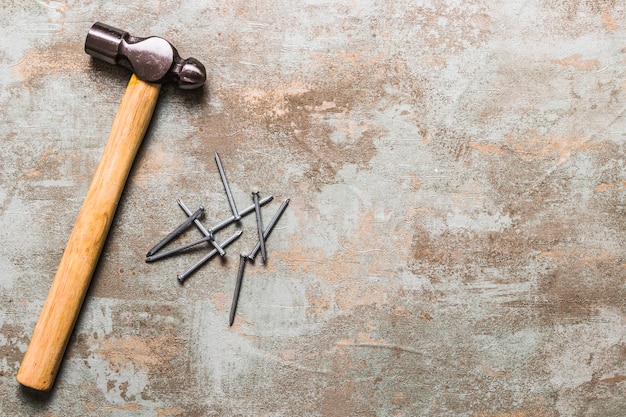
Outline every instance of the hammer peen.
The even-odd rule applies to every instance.
[[[173,81],[182,89],[194,89],[202,86],[207,78],[204,66],[194,58],[182,59],[175,48],[165,39],[158,37],[141,38],[132,36],[126,32],[101,23],[95,23],[88,32],[84,50],[93,57],[109,63],[123,66],[133,72],[116,114],[103,154],[65,249],[56,274],[17,374],[17,381],[27,387],[41,391],[51,390],[95,269],[132,164],[150,122],[158,97],[162,82]]]

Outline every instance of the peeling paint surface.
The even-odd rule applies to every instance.
[[[361,1],[245,2],[239,0],[211,2],[0,2],[0,182],[0,416],[456,416],[483,417],[624,416],[626,409],[626,6],[619,1],[545,0],[529,1]],[[133,168],[53,392],[39,396],[20,388],[15,376],[104,145],[129,74],[90,59],[82,50],[87,29],[100,20],[140,36],[159,35],[172,41],[184,57],[193,56],[205,63],[210,77],[203,93],[164,86],[151,126]],[[245,232],[222,260],[214,259],[180,286],[175,277],[207,252],[205,248],[147,265],[144,253],[184,219],[175,199],[207,208],[203,221],[208,227],[231,215],[214,159],[214,151],[221,155],[238,208],[249,206],[254,189],[276,198],[262,213],[267,220],[285,197],[292,201],[268,242],[269,261],[247,266],[234,327],[227,325],[240,252],[248,252],[256,242],[254,215],[237,226]],[[238,228],[232,225],[217,236],[224,239]],[[191,230],[179,243],[200,237]]]

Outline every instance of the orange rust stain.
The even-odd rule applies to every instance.
[[[166,409],[156,408],[157,416],[160,417],[176,415],[182,415],[184,414],[184,410],[180,409]]]
[[[394,316],[406,318],[410,318],[413,316],[413,312],[404,308],[405,307],[400,306],[396,306],[393,311]]]
[[[409,176],[411,182],[411,186],[416,190],[418,190],[421,188],[422,184],[422,182],[418,180],[416,174],[412,173]]]
[[[275,256],[279,257],[282,261],[288,265],[291,269],[300,273],[315,273],[319,271],[324,272],[330,262],[326,257],[322,248],[304,248],[301,243],[294,242],[288,251],[275,253]],[[325,271],[327,272],[323,274],[325,279],[331,282],[336,282],[342,277],[336,272]]]
[[[479,143],[474,141],[470,141],[469,144],[470,148],[477,151],[482,154],[487,155],[501,155],[505,153],[504,149],[499,146],[495,144],[489,144]]]
[[[261,114],[265,117],[280,118],[290,114],[289,101],[292,97],[300,96],[310,91],[310,88],[306,85],[297,81],[295,81],[290,84],[280,88],[265,89],[257,87],[250,88],[241,92],[241,98],[243,103],[253,108],[257,114]]]
[[[409,254],[413,232],[409,221],[398,224],[392,234],[387,230],[382,231],[383,225],[392,214],[370,210],[362,210],[354,214],[360,220],[353,229],[341,235],[338,240],[336,248],[330,253],[324,248],[310,247],[302,236],[306,236],[308,230],[306,223],[301,233],[286,237],[289,242],[288,249],[281,251],[274,251],[272,257],[274,262],[284,265],[296,276],[313,275],[326,282],[337,285],[332,298],[318,291],[309,291],[306,296],[314,314],[323,314],[333,304],[342,309],[352,310],[355,306],[370,305],[383,305],[392,301],[388,284],[366,278],[373,277],[394,277],[397,272],[397,266],[404,262]],[[309,218],[317,216],[316,210],[302,214]],[[385,240],[392,240],[390,244],[381,244],[381,234],[386,235]],[[399,247],[404,249],[391,249]]]
[[[600,62],[597,60],[583,60],[581,54],[577,54],[561,59],[555,59],[551,61],[551,63],[566,67],[571,66],[580,71],[591,71],[600,69]]]
[[[167,174],[174,173],[180,170],[180,167],[185,166],[184,162],[181,155],[176,153],[171,152],[165,149],[162,142],[155,142],[152,146],[148,147],[139,170],[134,178],[136,182],[143,186],[147,186],[155,174]],[[172,177],[169,176],[164,179],[168,183],[172,181]]]
[[[424,65],[434,69],[439,69],[448,67],[447,66],[447,61],[445,56],[437,55],[429,55],[425,57],[423,61]]]
[[[605,28],[608,30],[613,32],[619,29],[619,27],[616,22],[616,19],[610,15],[610,13],[607,6],[607,9],[602,16],[602,22]]]
[[[127,404],[119,406],[113,406],[105,407],[103,411],[107,412],[118,411],[135,411],[142,410],[143,406],[139,404],[131,403],[132,404]]]
[[[363,68],[375,66],[377,64],[388,56],[388,53],[382,52],[378,52],[376,55],[372,54],[362,54],[358,52],[350,51],[338,51],[336,54],[337,60],[332,60],[335,65],[338,63],[342,66],[350,66],[359,68]],[[321,59],[324,61],[328,59],[326,56],[326,59]]]
[[[136,366],[149,367],[153,367],[168,363],[179,353],[179,347],[177,343],[172,341],[170,335],[165,334],[152,337],[127,336],[123,338],[112,337],[95,341],[100,346],[93,352],[105,357],[110,363],[110,367],[116,367],[123,363],[131,362]]]
[[[346,234],[339,242],[340,250],[331,255],[327,255],[322,248],[306,248],[303,241],[293,241],[288,251],[274,253],[275,257],[287,264],[293,269],[299,272],[312,273],[331,283],[336,283],[348,279],[359,277],[376,275],[381,276],[393,276],[395,269],[390,263],[389,257],[384,255],[394,254],[400,259],[403,254],[381,246],[378,237],[380,233],[378,229],[379,223],[373,211],[362,211],[356,214],[360,221],[356,229]],[[398,245],[410,246],[411,235],[407,230],[405,233],[399,232],[393,237],[402,241]]]
[[[481,369],[489,375],[496,378],[507,378],[513,375],[511,374],[513,373],[503,371],[493,370],[483,364],[481,364]]]
[[[562,251],[543,251],[545,252],[541,252],[538,256],[538,258],[543,258],[560,259],[558,260],[563,259],[564,255]]]
[[[595,190],[598,193],[603,193],[611,189],[616,187],[616,184],[612,183],[602,183],[597,186]]]
[[[32,179],[37,178],[41,176],[41,171],[34,168],[24,174],[25,178],[28,179]]]
[[[356,338],[350,339],[344,338],[346,339],[340,339],[337,343],[338,346],[344,346],[363,345],[361,344],[370,345],[377,345],[384,346],[389,345],[387,341],[383,339],[376,339],[372,338],[370,334],[365,332],[359,332]]]
[[[574,153],[592,149],[596,145],[590,140],[583,137],[571,137],[559,135],[541,135],[535,132],[529,137],[518,137],[512,134],[504,136],[512,144],[512,149],[526,161],[530,161],[557,157],[557,165],[563,164],[569,160]]]
[[[419,216],[427,215],[431,212],[428,208],[422,207],[409,207],[407,211],[407,219],[412,219]]]
[[[617,259],[609,252],[601,252],[596,254],[592,254],[586,253],[582,255],[581,260],[583,263],[587,264],[606,263],[611,262]]]
[[[344,134],[346,138],[352,142],[356,141],[364,134],[368,131],[368,127],[360,121],[356,120],[354,114],[348,114],[344,111],[339,113],[335,113],[335,119],[336,131]],[[335,107],[328,107],[325,109],[330,109]],[[326,110],[323,110],[320,112],[324,112]]]
[[[338,57],[343,61],[354,65],[358,62],[360,55],[358,52],[346,52],[342,53],[338,53]]]
[[[295,214],[298,228],[305,231],[308,225],[321,222],[318,210],[310,210],[306,205],[306,199],[293,199],[290,203],[290,210]],[[303,182],[298,185],[298,191],[303,195],[307,195],[312,192],[309,184]]]
[[[433,144],[432,143],[432,136],[429,130],[427,129],[422,129],[422,138],[421,140],[422,144],[427,145]]]
[[[245,328],[250,326],[250,322],[248,322],[245,318],[238,314],[237,314],[235,318],[235,322],[231,328],[237,331],[239,337],[246,340],[253,341],[259,341],[262,337],[246,333]],[[268,353],[264,357],[269,357],[272,355]]]
[[[47,151],[43,152],[40,158],[40,162],[42,162],[47,159],[53,155],[54,155],[54,151],[52,150],[45,150]]]
[[[339,346],[350,346],[355,344],[354,340],[351,339],[347,339],[343,338],[345,339],[340,339],[336,344]]]
[[[366,305],[383,305],[389,303],[389,297],[390,291],[388,285],[381,284],[375,286],[371,285],[366,287],[353,285],[348,288],[338,289],[335,291],[336,297],[336,303],[339,308],[345,311],[357,306]]]
[[[617,259],[612,253],[605,251],[599,251],[594,253],[582,252],[572,248],[565,250],[544,251],[537,255],[538,258],[545,258],[557,260],[560,263],[564,263],[570,261],[575,261],[584,264],[591,264],[615,262]]]
[[[600,380],[600,382],[609,383],[617,383],[626,381],[626,375],[614,375],[613,377],[609,378],[605,378]]]
[[[359,332],[357,336],[357,341],[358,343],[377,344],[388,344],[386,343],[388,342],[383,339],[376,339],[372,338],[370,334],[365,332]]]
[[[330,101],[322,101],[322,104],[319,106],[315,106],[315,111],[319,112],[323,112],[331,109],[335,109],[337,106],[335,102],[334,101],[328,102]]]
[[[519,407],[514,410],[502,412],[476,412],[471,416],[476,417],[551,417],[556,415],[556,413],[547,407],[543,399],[538,399],[540,400],[530,402]]]
[[[315,313],[319,315],[326,311],[330,308],[331,304],[330,295],[307,295],[307,299],[310,307],[314,308]]]
[[[420,319],[428,321],[430,321],[434,319],[434,317],[433,313],[425,311],[422,311],[420,315]]]
[[[220,311],[224,311],[226,304],[226,298],[224,292],[216,292],[215,294],[214,292],[212,299],[212,303],[217,311],[222,312]]]
[[[34,81],[39,81],[42,79],[41,74],[74,73],[79,73],[85,70],[85,54],[77,48],[69,48],[63,43],[59,43],[38,48],[34,48],[26,52],[18,64],[12,67],[12,71],[15,76],[23,79],[26,87],[30,85]]]
[[[452,196],[452,204],[456,207],[463,209],[465,209],[469,206],[481,204],[484,198],[484,193],[481,192],[481,186],[475,182],[471,181],[461,189]]]
[[[295,349],[284,349],[279,353],[281,357],[285,360],[293,360],[297,358],[297,353]]]
[[[336,417],[350,415],[355,415],[357,405],[354,397],[356,393],[356,389],[354,381],[351,381],[346,384],[327,388],[323,393],[320,410],[323,416],[330,417]]]
[[[405,397],[403,392],[397,392],[399,393],[395,393],[392,400],[392,403],[397,406],[402,405],[404,402]]]

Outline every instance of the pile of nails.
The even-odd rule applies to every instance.
[[[219,244],[215,239],[215,233],[224,228],[239,221],[242,217],[251,213],[255,212],[258,237],[257,243],[249,254],[241,254],[234,294],[229,319],[229,326],[233,325],[245,266],[248,261],[253,262],[260,250],[264,264],[267,260],[267,254],[265,242],[289,203],[290,199],[285,199],[267,225],[264,227],[260,208],[273,200],[273,196],[266,197],[261,200],[258,190],[252,193],[253,204],[243,210],[237,209],[220,157],[215,152],[215,159],[232,214],[232,216],[208,229],[201,223],[200,218],[204,212],[204,207],[200,206],[194,213],[178,198],[177,203],[187,216],[186,220],[148,251],[145,262],[152,262],[176,254],[203,243],[208,243],[212,249],[202,258],[182,273],[177,275],[177,279],[181,284],[204,264],[216,255],[226,256],[225,248],[241,236],[242,231],[238,230],[231,236]],[[205,237],[172,249],[161,251],[166,245],[186,231],[193,223]]]

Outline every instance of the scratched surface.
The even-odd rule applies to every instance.
[[[626,10],[623,2],[582,0],[488,1],[245,1],[206,2],[26,2],[0,1],[0,315],[0,415],[13,416],[460,416],[626,416],[626,42]],[[53,392],[41,397],[21,390],[14,378],[103,147],[128,76],[124,71],[91,61],[82,49],[86,30],[100,20],[142,36],[153,34],[168,37],[185,57],[192,55],[206,63],[210,78],[203,94],[164,87],[153,122],[137,158]],[[250,250],[257,238],[253,217],[217,234],[222,240],[238,229],[245,231],[223,259],[206,265],[181,286],[174,277],[206,253],[206,248],[148,265],[143,261],[147,250],[184,219],[175,199],[208,209],[202,221],[208,226],[229,216],[229,209],[213,157],[219,151],[239,208],[249,206],[254,189],[276,199],[262,210],[266,220],[287,196],[292,202],[268,242],[269,263],[248,265],[234,327],[227,325],[239,254]],[[180,242],[200,237],[193,229]]]

